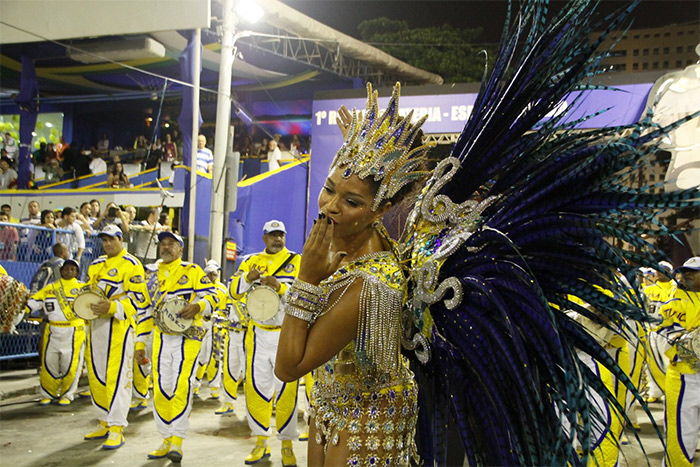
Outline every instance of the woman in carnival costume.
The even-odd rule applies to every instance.
[[[418,427],[422,458],[427,464],[446,465],[448,419],[452,417],[462,439],[469,465],[580,465],[617,462],[617,452],[601,455],[598,443],[608,415],[598,401],[603,400],[614,416],[627,421],[622,405],[586,363],[592,359],[640,399],[628,375],[572,314],[633,340],[628,321],[649,322],[641,295],[634,290],[636,267],[656,267],[664,255],[644,238],[674,233],[657,219],[666,209],[700,205],[699,189],[654,194],[648,187],[633,188],[629,178],[653,159],[659,139],[697,114],[661,129],[648,114],[638,123],[622,127],[571,131],[581,121],[555,109],[569,92],[589,89],[606,51],[596,51],[612,30],[624,29],[634,4],[601,22],[596,22],[597,1],[570,1],[555,18],[548,18],[547,1],[526,1],[512,23],[509,16],[494,65],[485,75],[471,115],[450,156],[428,173],[422,168],[428,147],[419,145],[419,129],[425,119],[399,118],[399,86],[395,87],[386,111],[379,112],[376,93],[368,86],[368,106],[361,116],[354,111],[319,198],[319,215],[304,246],[298,279],[289,290],[276,367],[278,378],[290,382],[315,369],[308,465],[405,465],[418,457],[413,435]],[[428,176],[398,243],[390,239],[381,223],[382,216],[394,206],[410,184]],[[420,389],[401,351],[403,346],[420,376]],[[569,109],[576,109],[586,92],[569,98]],[[423,411],[426,392],[433,397],[434,411]],[[588,44],[590,31],[603,31],[593,44]]]

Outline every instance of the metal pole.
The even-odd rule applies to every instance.
[[[237,188],[239,169],[240,153],[233,151],[234,132],[235,128],[230,125],[229,132],[229,144],[227,149],[225,173],[225,182],[227,187],[224,205],[224,232],[228,240],[229,226],[229,213],[234,212],[237,207]],[[229,274],[227,269],[228,261],[221,262],[222,268],[222,278],[229,278],[233,271]],[[235,239],[240,242],[242,239]]]
[[[195,227],[196,215],[197,154],[198,146],[199,120],[200,79],[201,53],[201,29],[197,28],[195,31],[194,60],[193,99],[192,136],[191,155],[190,178],[190,194],[189,213],[188,234],[189,236],[187,257],[190,262],[194,262]]]
[[[224,200],[226,190],[236,190],[236,186],[231,187],[226,186],[224,169],[228,144],[228,131],[231,115],[231,79],[234,56],[234,41],[235,15],[233,11],[233,0],[223,0],[222,43],[220,57],[215,138],[210,221],[209,252],[209,258],[213,259],[222,265],[222,250],[225,246],[223,241],[224,233]]]

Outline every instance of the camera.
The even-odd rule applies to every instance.
[[[108,209],[108,217],[116,217],[118,214],[118,208],[113,206]]]

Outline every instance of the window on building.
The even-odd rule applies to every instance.
[[[669,67],[669,61],[663,61],[663,64],[662,65],[664,69],[668,69]]]
[[[642,55],[644,56],[648,56],[649,54],[649,49],[643,49],[642,51]]]
[[[663,50],[663,54],[669,54],[670,52],[670,48],[668,47],[664,47]]]
[[[645,62],[645,63],[642,64],[642,69],[646,70],[650,67],[648,67],[649,64]]]
[[[655,38],[659,38],[660,37],[660,33],[655,33],[654,36]]]
[[[664,37],[670,37],[671,33],[670,35],[670,32],[665,32],[664,35]]]
[[[644,34],[643,38],[644,36],[644,38],[648,38],[651,36],[648,34]]]
[[[686,65],[690,65],[694,63],[693,60],[687,60]]]
[[[659,62],[654,61],[652,65],[652,69],[658,69],[659,67]]]
[[[654,48],[653,51],[653,55],[658,55],[659,53],[659,48]]]
[[[654,174],[650,174],[649,177],[649,181],[655,181],[656,179],[656,175]]]
[[[639,68],[639,64],[637,63],[633,63],[633,70],[638,70]]]
[[[676,46],[676,53],[681,53],[683,52],[683,48],[682,46],[678,46],[677,48]]]
[[[687,47],[687,52],[692,53],[694,49],[694,46],[690,45],[688,46]]]
[[[679,31],[678,30],[677,35],[680,36],[684,35],[684,32],[683,31]]]
[[[612,57],[626,57],[627,55],[627,51],[625,50],[613,50],[609,52],[609,56]]]
[[[639,34],[635,34],[633,37],[633,39],[639,39],[640,37],[640,35]]]
[[[677,60],[675,63],[675,67],[678,68],[682,67],[682,62],[681,60]]]
[[[633,56],[638,56],[639,54],[639,49],[634,49],[633,52]]]

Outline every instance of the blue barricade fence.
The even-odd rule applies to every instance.
[[[0,263],[10,276],[20,281],[29,289],[34,275],[42,263],[53,256],[52,247],[58,241],[67,245],[71,249],[77,249],[73,231],[47,228],[32,225],[5,223],[0,223]],[[24,321],[17,326],[17,334],[0,334],[0,361],[9,359],[33,357],[38,355],[37,350],[40,335],[39,326],[36,322]],[[92,261],[103,254],[101,243],[96,235],[85,235],[85,246],[81,259],[80,280],[86,280],[88,268]]]

